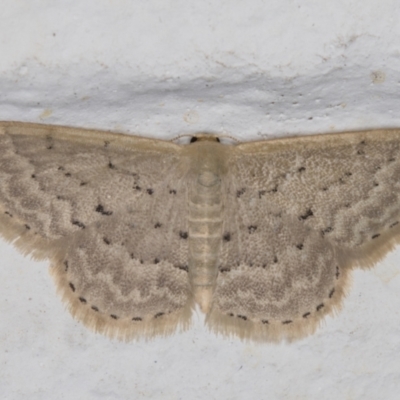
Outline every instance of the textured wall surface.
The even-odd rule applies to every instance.
[[[230,135],[243,141],[301,134],[385,127],[400,127],[400,5],[395,0],[358,0],[327,2],[281,0],[234,2],[224,0],[215,2],[149,0],[145,2],[92,0],[52,2],[47,0],[20,2],[4,0],[0,14],[0,120],[14,120],[106,129],[166,139],[185,133],[204,131]],[[203,327],[201,314],[194,314],[192,329],[169,337],[129,343],[117,342],[91,332],[71,318],[58,297],[45,262],[35,262],[23,257],[10,245],[0,240],[0,390],[3,399],[265,399],[397,399],[400,386],[400,249],[395,250],[372,270],[354,272],[352,287],[340,313],[327,319],[315,335],[293,343],[269,344],[242,342],[238,339],[218,337]]]

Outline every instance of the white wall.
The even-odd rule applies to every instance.
[[[65,1],[35,0],[25,1],[3,0],[0,9],[0,120],[16,120],[107,129],[167,139],[182,133],[205,131],[231,135],[242,140],[308,133],[400,126],[400,3],[393,0],[300,1],[290,0],[204,1],[184,0],[95,0]],[[203,328],[201,316],[194,316],[194,326],[187,332],[146,342],[120,343],[92,333],[72,319],[57,296],[45,262],[34,262],[20,255],[11,245],[0,241],[0,391],[2,399],[265,399],[397,399],[400,385],[400,250],[393,252],[373,270],[354,272],[354,283],[341,313],[327,320],[315,335],[291,344],[244,343],[236,339],[217,337]]]

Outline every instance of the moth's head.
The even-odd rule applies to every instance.
[[[172,140],[175,141],[179,144],[190,144],[203,142],[204,143],[214,143],[231,144],[239,142],[232,137],[227,135],[221,134],[223,135],[218,135],[210,133],[194,133],[192,134],[184,134],[177,136]],[[183,141],[180,139],[184,139]]]
[[[220,143],[220,138],[215,135],[203,133],[199,133],[191,136],[190,143],[201,142],[215,142]]]

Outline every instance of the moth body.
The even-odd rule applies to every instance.
[[[191,145],[196,154],[192,167],[192,172],[195,176],[189,188],[188,205],[189,215],[188,219],[189,229],[189,279],[195,302],[198,303],[203,312],[208,313],[210,309],[218,272],[218,262],[222,240],[223,218],[223,208],[221,188],[222,184],[221,167],[224,162],[223,153],[219,154],[221,146],[218,142],[201,141]]]

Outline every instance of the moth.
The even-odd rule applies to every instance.
[[[60,294],[73,316],[95,331],[124,340],[170,333],[189,327],[191,315],[196,303],[206,315],[205,322],[212,331],[249,339],[267,341],[292,340],[313,333],[324,316],[340,308],[348,283],[351,269],[357,266],[371,267],[398,243],[400,230],[400,130],[377,130],[287,138],[228,145],[220,143],[216,135],[203,134],[193,135],[190,144],[181,145],[171,142],[113,133],[56,126],[3,121],[0,125],[0,231],[3,237],[34,258],[50,260],[50,269]]]

